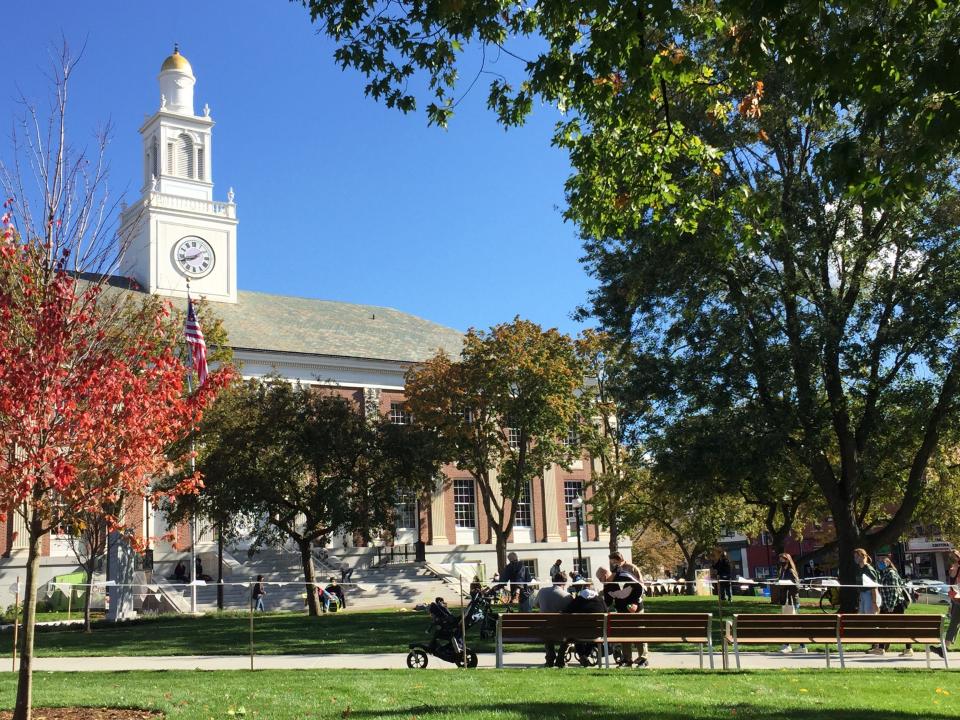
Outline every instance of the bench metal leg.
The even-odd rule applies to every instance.
[[[708,636],[708,654],[710,667],[711,671],[715,669],[714,658],[714,650],[712,641],[712,637]]]
[[[698,642],[698,650],[699,666],[702,671],[703,668],[703,644]]]
[[[737,639],[735,635],[734,640],[734,651],[737,669],[740,670],[741,666],[739,650],[739,644]]]
[[[829,669],[831,666],[830,649],[828,644],[824,646],[826,662],[826,667]]]
[[[610,652],[607,634],[605,629],[603,640],[603,645],[604,665],[606,669],[610,669]]]
[[[845,661],[842,642],[838,641],[837,645],[838,647],[838,653],[840,661],[841,669],[845,669]]]
[[[728,645],[727,638],[725,632],[722,638],[722,670],[729,670]]]
[[[496,666],[499,670],[503,668],[503,649],[502,626],[502,617],[498,617],[496,629]]]
[[[925,644],[925,654],[926,666],[928,670],[931,669],[930,654],[930,646]]]

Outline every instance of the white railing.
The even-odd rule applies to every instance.
[[[147,199],[147,204],[156,207],[161,207],[200,213],[218,215],[229,218],[236,218],[236,204],[232,202],[225,202],[209,201],[201,199],[183,197],[156,192],[150,192]]]

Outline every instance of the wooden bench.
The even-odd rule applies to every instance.
[[[930,645],[941,647],[945,667],[949,668],[944,632],[944,616],[939,614],[923,614],[911,615],[891,614],[839,615],[839,641],[841,649],[844,644],[885,644],[890,643],[921,644],[925,647],[927,668],[930,668]],[[841,666],[845,665],[841,652]]]
[[[714,669],[714,662],[712,636],[712,615],[708,613],[652,613],[622,614],[612,613],[607,616],[607,643],[671,643],[675,642],[694,643],[698,645],[700,668],[703,669],[703,645],[707,644],[710,668]]]
[[[723,639],[723,668],[728,669],[728,642],[733,644],[737,670],[741,667],[739,649],[740,644],[775,644],[784,643],[823,644],[825,648],[826,664],[830,668],[830,646],[836,644],[843,665],[843,653],[839,632],[839,616],[831,614],[788,615],[774,614],[739,614],[733,616],[733,621],[726,621],[725,631]]]
[[[587,642],[603,644],[603,655],[609,668],[609,654],[608,650],[605,614],[527,613],[501,613],[497,619],[496,668],[503,668],[503,646],[507,643],[533,643],[540,644],[568,642]]]

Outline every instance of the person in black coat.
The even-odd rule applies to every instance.
[[[732,592],[731,581],[732,571],[730,561],[726,551],[721,550],[718,558],[713,567],[714,574],[718,581],[719,601],[732,601]]]
[[[563,613],[576,614],[586,614],[593,613],[606,614],[607,607],[602,597],[595,591],[588,587],[583,587],[574,597]],[[560,644],[556,657],[556,667],[564,667],[567,651],[571,643],[565,640]]]

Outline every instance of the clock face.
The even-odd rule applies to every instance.
[[[174,248],[174,258],[177,266],[183,274],[193,277],[202,277],[206,275],[213,269],[215,262],[215,254],[209,243],[199,236],[186,236],[178,241]]]

